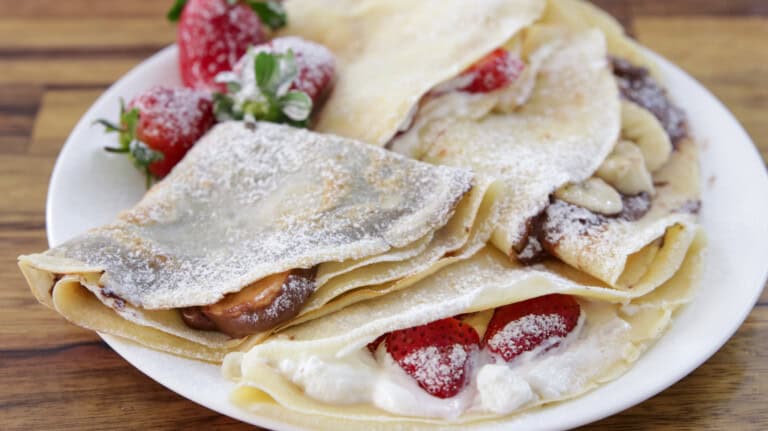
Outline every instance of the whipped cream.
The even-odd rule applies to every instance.
[[[301,388],[309,397],[331,404],[351,404],[366,403],[395,414],[409,416],[453,419],[467,412],[506,414],[543,402],[577,394],[589,388],[588,384],[622,360],[630,360],[629,324],[617,316],[615,305],[590,303],[582,303],[582,314],[575,329],[564,339],[553,340],[531,351],[523,353],[508,363],[499,357],[484,350],[472,354],[467,387],[454,397],[443,399],[431,395],[420,387],[416,381],[402,369],[386,350],[385,343],[381,343],[373,355],[364,347],[341,357],[323,357],[312,355],[283,359],[276,365],[280,372]]]

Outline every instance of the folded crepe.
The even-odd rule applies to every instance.
[[[238,352],[228,355],[223,365],[225,376],[240,382],[232,397],[235,403],[262,416],[271,417],[296,426],[310,426],[314,429],[465,429],[468,423],[498,420],[504,416],[575,397],[621,375],[666,330],[676,309],[690,299],[698,277],[703,236],[697,234],[678,272],[666,282],[645,295],[616,289],[576,271],[562,273],[542,265],[524,266],[489,246],[471,258],[443,269],[407,289],[350,306],[333,314],[287,329],[246,353]],[[577,326],[566,336],[507,361],[489,354],[485,346],[468,354],[467,385],[451,398],[438,398],[427,393],[394,362],[384,343],[369,347],[387,333],[457,316],[477,330],[481,340],[495,308],[556,294],[576,298],[580,312]],[[440,363],[429,359],[434,353],[427,347],[417,351],[422,364]],[[508,331],[513,334],[528,330],[525,323]]]
[[[286,3],[292,20],[285,32],[314,40],[330,47],[339,58],[338,82],[316,125],[318,130],[359,139],[432,163],[468,167],[503,181],[501,196],[505,203],[492,243],[514,258],[529,262],[541,259],[545,252],[622,290],[641,284],[647,290],[667,279],[680,264],[693,235],[693,217],[678,213],[644,210],[662,206],[660,202],[685,201],[691,209],[699,196],[695,184],[672,197],[657,194],[658,170],[669,161],[672,149],[685,135],[684,115],[669,102],[659,84],[661,78],[656,66],[613,18],[586,2],[578,0],[481,1],[467,8],[465,4],[371,0],[350,2],[342,0],[307,1],[293,0]],[[525,66],[520,76],[505,89],[477,94],[455,90],[464,70],[500,46],[518,56]],[[582,208],[596,214],[589,223],[600,224],[601,235],[590,233],[586,251],[582,231],[573,227],[584,220]],[[550,243],[535,233],[542,224],[559,226],[561,231]],[[657,253],[661,242],[676,244],[671,255]],[[566,219],[553,217],[545,224],[546,212],[564,214]],[[639,87],[655,86],[656,92],[634,91]],[[607,209],[589,203],[608,201]],[[697,176],[694,165],[686,177]]]
[[[433,266],[471,255],[487,241],[493,227],[495,184],[464,169],[428,165],[356,141],[275,124],[230,122],[219,124],[197,143],[166,179],[154,186],[135,207],[121,214],[114,223],[87,232],[41,254],[21,256],[18,262],[36,298],[78,325],[130,339],[159,350],[210,361],[220,361],[225,353],[258,342],[279,326],[308,313],[322,315],[323,306],[337,297],[366,285],[385,285],[390,291],[407,286],[402,279],[416,280]]]
[[[396,136],[389,145],[394,151],[435,164],[467,167],[503,181],[501,216],[491,242],[511,257],[530,264],[552,256],[619,289],[650,290],[667,280],[679,267],[694,236],[699,195],[697,149],[688,137],[684,114],[674,106],[649,70],[621,58],[609,58],[610,51],[638,60],[642,53],[617,28],[607,25],[611,19],[582,2],[551,1],[544,17],[509,41],[500,43],[526,63],[523,71],[511,85],[493,92],[433,91],[421,100],[410,129]],[[575,7],[591,20],[579,18],[576,25],[562,18],[565,7]],[[451,88],[450,82],[441,84],[439,88]],[[643,66],[652,63],[642,56]],[[593,21],[604,24],[592,29]]]
[[[476,0],[469,4],[461,0],[288,0],[285,5],[289,18],[288,26],[281,34],[296,35],[322,44],[330,49],[337,58],[337,79],[332,93],[319,114],[313,130],[337,134],[381,146],[387,143],[408,120],[420,98],[436,85],[455,76],[485,54],[513,36],[540,16],[545,8],[545,0]]]

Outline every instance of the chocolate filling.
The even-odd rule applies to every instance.
[[[186,325],[194,329],[210,331],[217,330],[234,338],[240,338],[270,329],[296,316],[315,288],[315,278],[316,268],[298,269],[270,276],[253,283],[238,292],[228,294],[218,302],[212,305],[189,307],[180,309],[181,316]]]
[[[688,127],[685,113],[671,102],[666,92],[649,73],[647,69],[635,65],[624,59],[616,57],[610,57],[614,75],[616,76],[621,94],[625,98],[637,104],[650,111],[660,122],[667,133],[675,149],[680,141],[688,135]]]

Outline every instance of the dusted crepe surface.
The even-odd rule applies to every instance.
[[[219,298],[267,275],[332,260],[354,259],[385,252],[393,247],[404,247],[444,225],[472,183],[472,174],[466,170],[428,166],[359,142],[269,123],[259,123],[254,126],[233,122],[217,125],[188,154],[166,179],[152,188],[138,205],[120,216],[116,223],[90,231],[47,252],[47,257],[65,257],[107,270],[102,281],[107,291],[145,309],[170,308],[213,303]]]
[[[654,174],[653,179],[656,184],[656,195],[652,198],[650,211],[637,221],[629,221],[619,218],[604,218],[572,206],[558,205],[563,210],[552,209],[555,229],[551,236],[555,254],[567,263],[583,270],[618,288],[648,291],[672,276],[681,263],[697,229],[695,215],[689,211],[699,202],[699,179],[698,148],[693,140],[683,141],[664,166]],[[655,256],[648,256],[648,260],[642,259],[632,259],[632,255],[641,251],[645,247],[656,247]],[[660,237],[664,239],[657,245],[651,244]],[[628,277],[628,273],[636,273],[637,277]],[[590,220],[603,220],[592,224]]]
[[[468,3],[462,0],[291,0],[286,2],[290,25],[281,33],[301,36],[327,46],[338,58],[338,74],[334,89],[319,115],[315,130],[343,135],[383,146],[398,130],[422,95],[441,82],[454,77],[484,55],[501,45],[521,29],[534,21],[544,10],[545,2],[541,0],[481,0]]]
[[[434,141],[423,143],[424,160],[438,164],[472,167],[478,171],[498,178],[504,182],[507,207],[502,212],[499,228],[494,234],[494,244],[507,252],[524,237],[527,221],[547,205],[549,194],[564,183],[580,181],[592,175],[616,142],[620,129],[620,107],[617,87],[605,58],[605,39],[598,30],[572,34],[546,44],[542,49],[551,52],[542,62],[532,95],[517,111],[507,114],[491,114],[480,120],[464,119],[447,119],[434,127]]]

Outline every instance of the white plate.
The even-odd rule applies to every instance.
[[[702,149],[703,201],[701,220],[708,234],[709,246],[703,283],[694,302],[682,310],[667,334],[622,377],[580,398],[514,418],[499,428],[537,430],[570,428],[606,417],[643,401],[660,392],[692,371],[718,350],[743,322],[759,296],[766,277],[768,252],[768,174],[749,137],[723,105],[693,79],[664,59],[657,58],[665,75],[671,95],[687,111],[694,134]],[[176,46],[169,46],[127,74],[100,97],[79,122],[64,146],[53,171],[47,202],[47,232],[50,245],[55,246],[85,230],[111,221],[119,211],[132,206],[144,193],[144,180],[125,158],[106,153],[100,148],[116,139],[91,124],[97,118],[117,118],[119,97],[128,99],[154,84],[179,85]],[[155,380],[190,400],[240,420],[273,429],[298,429],[282,423],[245,412],[227,401],[232,384],[221,377],[218,367],[150,350],[103,334],[106,342],[129,362]],[[477,429],[492,429],[481,425]]]

